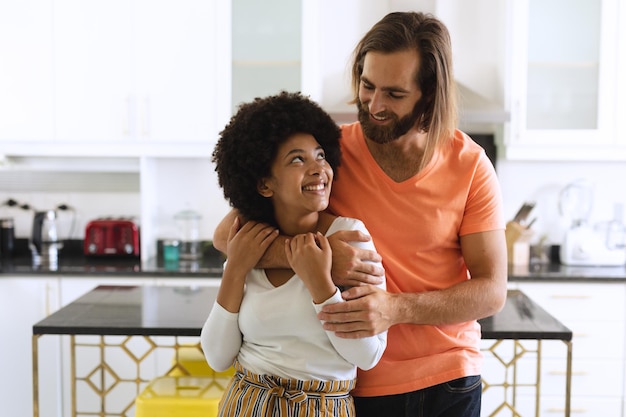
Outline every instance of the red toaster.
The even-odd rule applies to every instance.
[[[136,257],[140,257],[140,237],[138,224],[130,218],[101,218],[90,221],[86,227],[84,243],[84,254],[90,256],[113,256]]]

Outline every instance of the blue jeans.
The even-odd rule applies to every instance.
[[[358,417],[479,417],[481,408],[482,382],[480,376],[469,376],[420,390],[402,394],[374,397],[355,397],[356,415]]]

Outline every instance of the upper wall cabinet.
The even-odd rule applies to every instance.
[[[38,141],[44,154],[135,156],[146,155],[189,156],[209,155],[218,133],[230,116],[230,38],[220,39],[220,30],[229,30],[230,6],[221,2],[197,0],[96,0],[87,2],[79,0],[55,0],[47,15],[40,18],[47,24],[38,30],[40,47],[35,50],[44,66],[31,71],[24,61],[24,74],[17,74],[17,84],[26,88],[35,70],[42,88],[29,99],[38,106],[46,105],[46,112],[37,108],[26,113],[26,118],[47,113],[43,128],[26,134],[9,130],[4,123],[0,124],[0,140],[6,141],[5,153],[33,153],[32,146],[19,150],[25,139]],[[33,119],[27,126],[38,125],[37,119]],[[0,106],[11,107],[0,98]],[[26,55],[21,51],[15,51],[17,56]],[[51,44],[45,43],[51,33]],[[54,124],[46,122],[51,117]]]
[[[52,69],[53,55],[53,42],[51,36],[53,25],[52,18],[52,0],[26,0],[22,1],[0,1],[0,141],[9,139],[14,141],[35,140],[52,137],[53,132],[53,73]],[[1,146],[0,153],[5,151]]]
[[[232,111],[235,112],[241,103],[250,101],[256,97],[277,94],[280,90],[293,91],[301,91],[302,21],[302,0],[274,0],[261,2],[257,0],[231,0],[232,11]]]
[[[626,141],[619,138],[616,122],[620,98],[617,89],[624,77],[617,68],[623,64],[624,34],[620,19],[624,20],[624,6],[615,0],[529,0],[519,1],[510,1],[511,10],[512,46],[510,51],[511,75],[511,123],[505,136],[505,155],[507,159],[554,160],[626,160]]]

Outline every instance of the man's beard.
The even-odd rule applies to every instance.
[[[358,115],[358,119],[361,124],[364,133],[367,138],[377,143],[382,144],[391,142],[406,134],[410,129],[414,127],[419,117],[417,113],[417,104],[411,113],[399,119],[397,115],[385,113],[380,114],[390,118],[391,122],[384,126],[378,125],[371,121],[369,112],[365,106],[357,98]]]

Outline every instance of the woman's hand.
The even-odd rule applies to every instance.
[[[276,228],[263,223],[251,221],[246,222],[243,226],[240,226],[240,221],[237,216],[231,226],[229,232],[226,251],[227,259],[227,269],[238,276],[245,276],[250,270],[254,268],[274,239],[278,236],[279,232]]]
[[[315,303],[319,304],[331,297],[335,293],[336,288],[332,281],[330,273],[332,261],[332,251],[326,237],[318,232],[316,234],[310,233],[297,235],[285,242],[285,251],[288,262],[293,270],[307,286]]]

